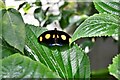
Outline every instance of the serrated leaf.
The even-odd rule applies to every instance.
[[[115,77],[119,80],[120,80],[120,54],[117,55],[117,57],[116,55],[114,59],[113,57],[113,63],[109,65],[108,70],[109,68],[109,73]]]
[[[100,14],[96,14],[92,16],[87,19],[77,28],[72,37],[72,42],[82,37],[89,37],[104,36],[112,36],[114,34],[115,35],[116,34],[117,35],[118,34],[118,30],[120,26],[119,24],[119,20],[120,18],[118,16],[107,14],[102,13]]]
[[[2,35],[6,42],[20,51],[23,52],[25,41],[25,26],[24,28],[25,25],[21,16],[19,12],[14,9],[9,9],[4,11],[6,12],[3,14],[2,20],[3,18],[2,25]]]
[[[44,65],[41,63],[37,61],[34,61],[27,57],[19,54],[20,53],[17,53],[1,60],[0,61],[1,63],[2,61],[2,78],[59,78],[59,76],[58,76]]]
[[[99,12],[104,13],[105,12],[117,15],[119,16],[120,14],[120,1],[118,0],[119,1],[115,0],[109,0],[111,1],[102,0],[94,0],[94,3],[95,7]]]
[[[60,77],[65,78],[89,78],[90,76],[90,68],[89,66],[90,66],[88,58],[87,59],[83,59],[83,57],[87,57],[83,54],[86,54],[82,51],[83,50],[76,45],[71,46],[73,47],[66,46],[62,47],[56,47],[58,46],[53,47],[49,47],[38,43],[37,35],[32,32],[32,31],[27,25],[26,30],[27,34],[26,39],[26,45],[30,48],[32,53],[38,57],[38,60],[44,64],[53,71],[57,73]],[[84,65],[80,64],[83,62],[84,64],[87,60],[88,64],[87,62],[87,68],[85,68],[84,69]],[[81,70],[80,66],[82,66],[83,67]],[[77,74],[80,76],[75,76]],[[82,76],[79,75],[84,75],[84,76]],[[89,76],[86,76],[85,75],[89,75]],[[82,71],[82,73],[79,72]]]

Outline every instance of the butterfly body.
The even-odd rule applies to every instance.
[[[68,44],[69,44],[71,37],[66,33],[62,31],[58,31],[55,27],[55,30],[50,30],[45,32],[41,34],[38,38],[39,43],[44,43],[48,45],[49,46],[62,46]]]

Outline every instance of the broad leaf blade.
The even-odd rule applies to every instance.
[[[110,74],[117,78],[119,80],[120,80],[120,54],[116,55],[118,56],[115,56],[115,58],[113,58],[113,62],[110,66],[109,64],[108,70],[109,69]]]
[[[0,10],[0,38],[2,38],[2,10]]]
[[[39,34],[41,34],[46,31],[47,31],[47,28],[42,27],[41,29],[41,27],[28,24],[25,25],[25,26],[30,28],[30,31],[31,29],[33,33],[38,37],[41,35]]]
[[[91,73],[89,72],[90,68],[88,65],[87,69],[85,67],[84,70],[86,71],[88,69],[87,74],[86,72],[84,73],[80,73],[79,71],[83,71],[81,69],[78,71],[79,67],[80,68],[82,61],[83,63],[87,61],[87,60],[90,61],[87,59],[88,60],[84,59],[83,61],[84,54],[85,54],[77,45],[73,45],[72,47],[67,46],[61,47],[50,47],[39,44],[37,40],[37,36],[32,30],[31,31],[32,25],[30,29],[29,26],[26,26],[26,30],[27,34],[26,39],[26,45],[31,49],[32,53],[38,57],[39,61],[46,65],[48,67],[59,75],[60,77],[65,78],[74,78],[76,73],[77,74],[79,75],[82,74],[87,75]],[[76,76],[76,78],[88,78],[88,76]],[[86,64],[90,65],[89,62]],[[84,66],[83,64],[82,67],[84,67]]]
[[[23,52],[25,41],[25,26],[24,28],[25,25],[21,16],[20,13],[13,9],[10,9],[6,10],[6,11],[3,15],[2,20],[3,18],[2,32],[3,30],[2,34],[3,38],[7,41],[6,42],[20,51]]]
[[[79,78],[85,78],[89,80],[90,76],[90,62],[88,57],[85,53],[84,56],[80,64],[81,64],[79,67],[79,68],[76,74],[75,73],[75,78],[81,77]]]
[[[1,47],[0,51],[0,55],[3,57],[0,57],[0,59],[7,57],[17,52],[20,52],[18,51],[7,43],[5,40],[0,38],[0,49]]]
[[[118,0],[119,1],[115,0],[108,1],[102,0],[94,0],[94,4],[96,9],[101,13],[107,12],[108,13],[114,14],[119,16],[120,14],[120,1]]]
[[[120,18],[118,16],[107,14],[101,13],[103,14],[96,14],[92,16],[87,19],[77,28],[72,37],[72,42],[82,37],[88,37],[103,36],[112,36],[114,34],[115,35],[116,34],[117,35],[118,34],[118,30],[120,26],[119,24],[119,20]]]
[[[2,38],[2,31],[3,33],[2,29],[3,25],[2,26],[3,18],[3,14],[7,11],[5,9],[1,9],[0,12],[0,38]]]
[[[20,53],[17,53],[1,60],[0,61],[1,63],[2,61],[2,77],[5,78],[59,78],[59,76],[58,76],[45,66],[41,63],[36,61],[34,61],[29,58],[19,54]]]

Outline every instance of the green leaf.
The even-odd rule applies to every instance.
[[[25,26],[30,28],[34,34],[38,37],[41,35],[39,34],[41,34],[46,31],[47,31],[47,28],[42,27],[41,29],[41,27],[28,24],[25,25]]]
[[[0,38],[2,38],[2,10],[0,10]]]
[[[28,3],[25,3],[25,7],[23,9],[25,13],[29,13],[28,12],[31,7],[32,6]]]
[[[34,3],[35,5],[40,7],[41,5],[42,7],[42,4],[40,0],[36,0]]]
[[[84,56],[80,64],[79,69],[78,68],[76,75],[75,73],[75,78],[80,78],[78,77],[82,78],[90,78],[90,62],[88,57],[85,53]],[[88,80],[89,80],[90,79],[88,79]]]
[[[0,59],[2,59],[2,48],[1,43],[2,45],[2,41],[0,39]]]
[[[114,59],[113,57],[113,63],[109,65],[108,70],[109,68],[109,73],[115,77],[119,80],[120,80],[120,54],[117,55],[117,57],[116,55]]]
[[[82,51],[83,50],[76,45],[71,46],[73,47],[66,46],[60,47],[54,46],[56,47],[51,47],[43,45],[39,43],[38,42],[37,36],[36,35],[32,30],[32,25],[31,28],[28,26],[26,26],[26,33],[27,31],[26,38],[26,43],[27,47],[31,50],[31,53],[33,53],[35,57],[36,55],[36,60],[37,60],[43,63],[44,64],[53,71],[57,73],[60,77],[65,78],[89,78],[90,76],[90,68],[89,59],[84,55],[86,54]],[[86,66],[82,65],[85,64]],[[82,73],[79,72],[82,71]],[[38,28],[37,30],[39,30]],[[76,75],[78,76],[75,76]]]
[[[45,25],[47,25],[55,21],[56,20],[60,20],[61,16],[62,15],[56,15],[50,14],[45,17],[47,17],[46,20]]]
[[[94,4],[96,9],[101,13],[107,12],[108,13],[114,14],[119,16],[120,14],[120,1],[118,0],[119,1],[115,0],[108,1],[102,0],[94,0]]]
[[[25,41],[25,26],[24,28],[25,25],[21,16],[19,12],[14,9],[9,9],[4,11],[6,12],[3,14],[2,20],[3,18],[2,25],[2,35],[6,42],[10,45],[14,47],[20,51],[23,52]]]
[[[8,44],[5,40],[0,38],[0,47],[1,47],[0,51],[0,55],[2,55],[2,57],[0,57],[0,59],[7,57],[15,53],[20,52]]]
[[[41,7],[36,9],[35,8],[34,15],[34,16],[40,23],[45,20],[45,13],[42,9]]]
[[[61,15],[62,15],[60,20],[59,20],[61,28],[63,28],[63,29],[67,27],[69,24],[69,20],[72,14],[74,14],[75,11],[73,10],[63,10]]]
[[[17,53],[15,54],[1,60],[0,59],[0,64],[2,61],[2,77],[5,78],[59,78],[59,76],[58,76],[49,69],[44,65],[41,63],[37,61],[34,61],[27,57],[19,54],[20,53]]]
[[[101,13],[102,14],[96,14],[88,18],[77,28],[72,37],[72,42],[82,37],[88,37],[103,36],[112,36],[114,33],[114,35],[118,35],[118,31],[119,27],[120,27],[119,22],[120,17],[114,15]]]
[[[0,58],[0,80],[2,80],[2,62]]]
[[[5,6],[5,5],[2,0],[0,0],[0,10],[3,9],[7,8]]]
[[[0,38],[2,38],[2,31],[3,33],[2,29],[3,25],[2,26],[3,18],[3,14],[7,11],[5,9],[1,9],[0,12]]]

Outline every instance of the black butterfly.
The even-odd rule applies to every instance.
[[[41,34],[38,38],[39,43],[44,43],[50,46],[62,46],[68,44],[68,46],[71,40],[70,34],[69,36],[67,33],[66,33],[62,31],[58,31],[56,27],[54,30],[50,30],[45,32]]]

